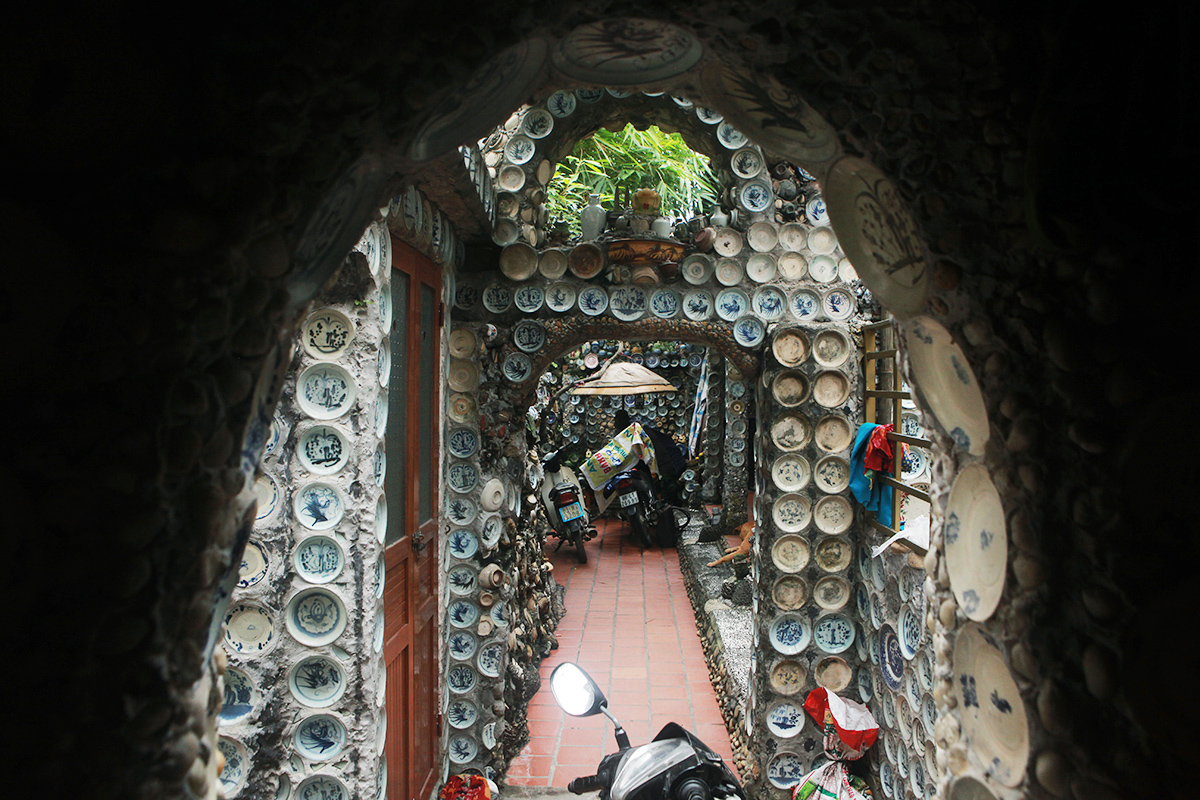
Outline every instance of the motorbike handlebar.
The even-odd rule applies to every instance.
[[[568,791],[574,794],[581,794],[600,790],[606,787],[602,778],[598,775],[592,775],[590,776],[584,776],[571,780],[568,786]]]

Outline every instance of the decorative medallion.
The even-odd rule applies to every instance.
[[[593,82],[611,86],[638,85],[678,76],[696,64],[704,51],[697,39],[682,28],[660,21],[636,18],[612,18],[578,26],[563,38],[553,55],[554,66],[567,77],[584,82]]]

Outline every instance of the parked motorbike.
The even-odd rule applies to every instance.
[[[746,795],[736,777],[717,754],[694,735],[676,723],[668,723],[650,743],[632,747],[624,729],[608,709],[606,699],[600,689],[585,671],[574,663],[566,662],[556,667],[550,678],[550,685],[556,701],[565,712],[574,716],[589,716],[602,713],[614,723],[618,752],[603,757],[596,774],[572,780],[567,788],[571,793],[580,794],[599,790],[601,800],[746,800]]]
[[[584,544],[596,535],[595,529],[590,523],[579,481],[572,470],[563,463],[566,448],[548,454],[542,459],[543,477],[540,491],[553,534],[560,539],[559,548],[565,540],[571,542],[575,546],[578,563],[587,564],[587,555]]]
[[[654,539],[651,534],[652,527],[657,523],[660,512],[657,493],[652,476],[646,471],[635,468],[620,472],[605,484],[604,490],[607,495],[616,495],[618,502],[618,515],[629,522],[635,538],[643,548],[652,546]]]

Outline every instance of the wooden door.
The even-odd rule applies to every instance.
[[[394,321],[390,339],[392,366],[390,377],[386,483],[388,519],[385,547],[385,585],[384,590],[387,735],[387,800],[428,800],[439,777],[438,604],[437,555],[441,544],[437,533],[440,475],[438,459],[440,422],[440,331],[442,326],[441,271],[435,264],[403,243],[393,240],[392,300]]]

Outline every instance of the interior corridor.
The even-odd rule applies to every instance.
[[[565,661],[575,661],[595,679],[608,698],[610,711],[622,722],[634,746],[648,742],[667,722],[676,721],[696,734],[734,769],[731,747],[709,676],[675,549],[640,549],[622,519],[599,519],[596,525],[599,535],[586,545],[590,562],[580,566],[569,543],[553,553],[558,540],[551,537],[546,548],[558,582],[566,586],[566,615],[558,626],[559,647],[539,666],[542,685],[528,709],[530,742],[510,767],[507,778],[509,785],[565,787],[576,776],[594,774],[602,756],[616,750],[612,723],[603,715],[581,718],[567,716],[554,702],[548,679],[554,667]]]

